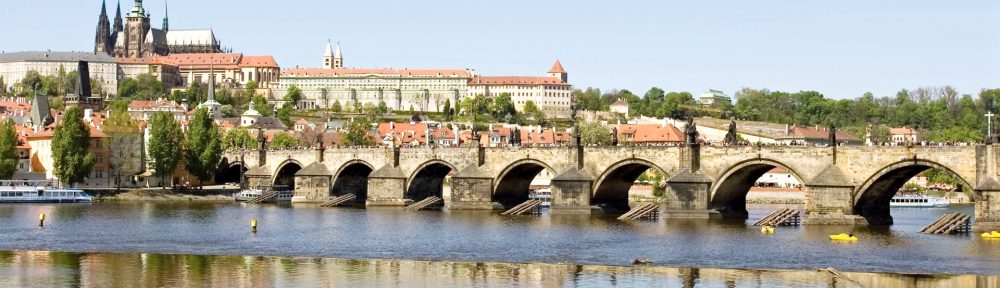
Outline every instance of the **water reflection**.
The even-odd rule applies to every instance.
[[[946,209],[896,209],[892,211],[896,226],[819,226],[779,227],[774,234],[765,235],[749,224],[779,207],[749,207],[750,220],[663,219],[656,221],[619,221],[608,215],[552,215],[508,217],[489,211],[424,211],[413,213],[395,209],[334,209],[226,203],[123,203],[52,205],[48,204],[0,205],[0,250],[42,250],[95,252],[242,255],[260,255],[378,259],[385,258],[485,262],[527,262],[626,265],[636,258],[648,258],[657,265],[680,267],[709,267],[751,269],[813,269],[832,267],[845,271],[916,273],[1000,274],[1000,241],[987,242],[970,235],[930,235],[918,233],[919,229],[944,212],[972,213],[971,206],[958,206]],[[827,234],[854,233],[862,239],[855,243],[830,243]],[[190,272],[213,273],[211,261],[191,256],[190,265],[211,267]],[[49,213],[45,228],[38,227],[37,215],[42,212]],[[286,263],[286,274],[302,273],[296,263]],[[251,234],[248,224],[249,219],[258,219],[259,233]],[[400,269],[389,265],[367,267],[363,269]],[[144,263],[163,261],[155,257],[145,257]],[[472,269],[479,278],[490,271]],[[524,277],[524,270],[518,270],[512,277]],[[0,261],[9,261],[10,256],[0,255]],[[683,286],[683,278],[677,278],[676,286]]]
[[[999,276],[951,275],[912,275],[865,273],[841,273],[833,271],[749,270],[652,267],[631,267],[555,264],[525,264],[469,262],[266,257],[252,256],[197,256],[193,255],[74,253],[19,251],[0,253],[0,278],[5,280],[1,285],[47,287],[81,286],[86,287],[390,287],[481,287],[485,286],[556,287],[660,286],[679,287],[920,287],[999,287]]]

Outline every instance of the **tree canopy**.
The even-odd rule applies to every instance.
[[[153,162],[153,167],[156,176],[160,177],[163,185],[167,183],[167,178],[171,175],[183,156],[184,137],[179,124],[174,120],[173,115],[168,112],[155,112],[149,122],[150,138],[148,141],[148,151],[149,157]]]
[[[272,149],[286,149],[298,147],[302,146],[300,141],[296,138],[289,134],[285,132],[276,132],[268,146]]]
[[[151,100],[160,98],[165,96],[164,84],[153,75],[147,73],[145,74],[141,74],[134,78],[126,78],[119,82],[118,95],[120,97],[141,100]]]
[[[598,122],[583,122],[579,124],[580,136],[580,140],[583,145],[611,145],[612,139],[609,128],[608,127]]]
[[[18,157],[16,149],[18,142],[14,121],[10,118],[8,118],[0,123],[0,179],[11,179],[16,171],[18,162]]]
[[[246,128],[238,127],[229,130],[225,133],[221,141],[223,150],[240,149],[251,149],[257,146],[256,140],[249,132]]]
[[[96,162],[96,158],[89,152],[90,144],[90,128],[83,121],[83,114],[79,107],[74,106],[66,110],[63,115],[62,123],[55,128],[51,146],[55,171],[55,174],[62,182],[72,186],[85,180]]]
[[[222,146],[219,129],[214,123],[211,116],[206,108],[196,110],[195,114],[189,124],[186,140],[185,167],[187,171],[195,175],[200,182],[212,179],[216,167],[221,159]]]
[[[343,138],[344,145],[351,146],[371,146],[375,144],[375,140],[369,134],[369,129],[371,129],[371,123],[367,119],[359,118],[355,118],[348,124],[348,129]]]

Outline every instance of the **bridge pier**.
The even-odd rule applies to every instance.
[[[975,222],[973,225],[973,231],[979,232],[1000,231],[1000,190],[983,191],[979,190],[973,192],[976,194],[975,201]]]
[[[478,166],[472,165],[458,173],[451,178],[452,183],[451,198],[446,204],[449,209],[456,210],[481,210],[502,209],[502,207],[494,207],[492,200],[493,178],[490,174],[483,171]]]
[[[584,214],[592,213],[590,204],[594,178],[582,170],[572,169],[558,175],[551,180],[552,200],[552,205],[550,209],[551,213]]]
[[[332,183],[332,175],[322,163],[316,162],[295,173],[294,179],[295,183],[295,189],[292,202],[297,203],[317,203],[329,200]]]
[[[379,206],[405,206],[407,203],[404,195],[406,187],[405,183],[407,178],[400,168],[387,165],[369,174],[368,183],[366,206],[370,207]]]
[[[710,191],[712,180],[705,175],[699,172],[692,172],[689,170],[683,170],[678,173],[666,181],[667,194],[665,193],[666,207],[661,213],[661,217],[666,218],[722,218],[719,212],[709,209]]]
[[[834,225],[863,225],[869,223],[862,217],[853,213],[854,202],[852,194],[855,188],[847,179],[838,167],[830,165],[811,181],[805,183],[805,209],[802,221],[803,224]]]

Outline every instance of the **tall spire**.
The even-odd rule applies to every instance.
[[[123,27],[121,9],[120,0],[119,0],[117,4],[116,15],[114,22],[113,33],[111,33],[117,35],[117,32],[119,32],[123,31]]]
[[[324,55],[326,57],[332,57],[333,55],[333,50],[332,48],[330,39],[328,39],[328,43],[327,43]]]
[[[169,31],[168,11],[167,1],[165,0],[164,3],[164,9],[165,7],[164,14],[165,12],[163,20],[162,29],[164,32]]]
[[[210,70],[208,88],[208,101],[205,102],[215,102],[215,92],[214,65],[210,65]]]
[[[107,17],[106,8],[106,2],[103,0],[102,0],[102,4],[101,13],[100,15],[102,18]]]

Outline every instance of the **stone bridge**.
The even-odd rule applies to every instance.
[[[927,169],[937,168],[953,175],[974,193],[976,230],[1000,229],[1000,187],[998,169],[1000,145],[974,146],[922,147],[870,147],[862,146],[814,147],[764,146],[710,147],[706,146],[658,147],[627,146],[522,148],[518,147],[406,148],[343,148],[303,150],[226,152],[220,167],[220,178],[232,182],[239,181],[239,170],[245,167],[249,185],[281,184],[294,187],[296,202],[318,202],[349,193],[356,194],[360,206],[402,206],[429,196],[441,196],[446,176],[451,175],[451,196],[445,198],[448,209],[502,209],[528,200],[529,183],[540,171],[547,170],[555,176],[552,180],[552,213],[589,213],[597,207],[607,213],[622,213],[629,208],[628,189],[646,169],[655,169],[665,176],[666,206],[663,217],[704,217],[747,218],[746,195],[756,179],[774,167],[783,167],[804,184],[805,196],[804,224],[892,224],[888,201],[908,179]]]

